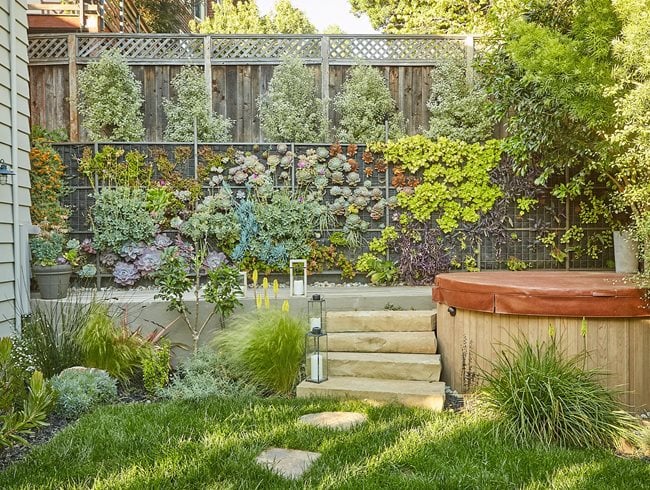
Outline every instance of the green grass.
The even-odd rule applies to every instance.
[[[650,487],[650,464],[640,460],[620,458],[605,450],[575,450],[552,448],[517,448],[508,441],[495,439],[488,421],[453,413],[434,413],[394,406],[376,407],[353,401],[213,398],[199,402],[172,402],[104,407],[82,418],[45,445],[35,449],[26,460],[0,473],[0,489],[26,488],[165,489],[252,489],[277,488],[398,489],[515,488],[538,489],[641,489]],[[255,464],[255,456],[270,446],[318,451],[323,454],[301,481],[288,482]],[[356,410],[368,414],[369,423],[345,433],[299,425],[299,415],[325,410]]]

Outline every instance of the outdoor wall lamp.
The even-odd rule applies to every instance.
[[[453,317],[456,316],[456,308],[452,306],[449,306],[448,309],[449,314]]]
[[[2,159],[0,159],[0,184],[6,184],[8,181],[8,177],[12,175],[15,175],[15,172],[11,171],[9,168],[11,165],[7,163]]]

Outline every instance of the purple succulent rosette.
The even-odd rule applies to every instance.
[[[93,246],[92,241],[90,238],[86,238],[81,242],[80,246],[80,250],[88,254],[95,254],[97,253]]]
[[[172,245],[172,240],[167,235],[163,234],[159,234],[155,236],[154,242],[154,246],[159,249],[163,249],[168,247]]]
[[[140,274],[137,268],[134,264],[125,262],[117,262],[113,270],[113,274],[114,282],[122,286],[133,286],[138,279],[140,278]]]
[[[157,270],[160,266],[161,262],[162,252],[154,247],[148,247],[143,250],[142,254],[138,257],[134,263],[137,268],[142,275],[146,275],[151,273]]]
[[[102,252],[104,253],[100,254],[99,260],[101,265],[105,267],[113,267],[120,259],[120,257],[116,254],[112,252]]]
[[[146,247],[144,243],[127,243],[122,246],[120,250],[120,256],[128,260],[133,261],[137,259],[139,255],[141,255]]]
[[[214,251],[209,253],[206,257],[204,261],[204,266],[209,270],[213,270],[225,263],[227,259],[226,255],[222,252],[216,252]]]

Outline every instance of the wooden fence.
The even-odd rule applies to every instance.
[[[72,34],[68,35],[34,35],[29,40],[31,114],[33,123],[49,129],[68,128],[71,141],[82,141],[86,139],[80,124],[77,107],[77,73],[84,65],[96,60],[109,49],[116,49],[125,57],[143,86],[146,141],[161,141],[166,122],[161,100],[175,95],[169,83],[184,65],[204,66],[205,79],[214,111],[234,120],[233,142],[261,142],[263,138],[257,113],[257,98],[267,91],[275,68],[285,56],[298,57],[311,68],[319,95],[331,100],[340,90],[350,67],[363,62],[380,69],[387,81],[392,95],[407,121],[407,131],[411,135],[428,126],[427,102],[430,89],[430,70],[439,60],[450,57],[462,57],[466,62],[470,79],[474,50],[474,36],[288,35],[277,36],[205,35],[133,35]],[[337,126],[339,118],[329,106],[328,114],[332,128]]]

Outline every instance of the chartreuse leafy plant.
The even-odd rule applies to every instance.
[[[470,144],[441,137],[435,142],[421,135],[416,135],[393,142],[375,144],[371,146],[372,151],[381,152],[386,162],[396,165],[412,173],[422,172],[422,182],[411,192],[399,192],[398,197],[398,204],[410,213],[418,222],[428,222],[433,216],[443,232],[449,233],[456,229],[460,223],[476,223],[482,214],[490,210],[497,199],[503,195],[503,191],[491,181],[490,171],[497,167],[501,159],[502,150],[500,142],[491,139],[484,144]]]
[[[170,82],[177,93],[177,100],[164,99],[163,105],[167,119],[167,127],[164,133],[165,140],[184,142],[194,140],[194,126],[196,121],[197,140],[203,142],[222,142],[231,140],[230,133],[232,122],[220,115],[213,113],[210,106],[203,73],[198,67],[183,67],[178,75]]]
[[[82,119],[82,125],[87,130],[90,141],[136,141],[141,139],[144,134],[143,119],[141,108],[143,101],[141,93],[141,84],[130,69],[125,59],[114,49],[103,54],[97,62],[92,62],[78,75],[79,95],[79,108]]]

